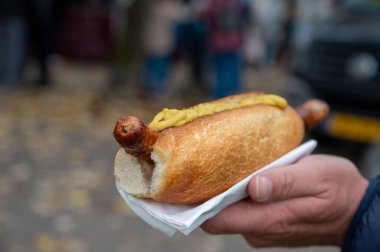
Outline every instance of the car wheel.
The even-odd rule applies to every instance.
[[[359,168],[363,176],[367,178],[368,179],[370,179],[380,174],[380,142],[379,140],[376,144],[369,146],[367,150],[364,151],[361,164]]]

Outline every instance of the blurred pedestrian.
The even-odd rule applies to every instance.
[[[175,41],[175,24],[180,19],[182,14],[181,9],[181,4],[180,0],[154,0],[156,1],[151,1],[147,11],[146,16],[143,34],[143,38],[144,64],[143,81],[145,90],[152,94],[164,91],[166,87],[166,78],[171,61],[171,57],[174,49]]]
[[[292,42],[293,42],[293,38],[296,19],[297,4],[296,0],[286,0],[286,6],[284,16],[282,22],[282,34],[277,54],[277,61],[281,66],[285,68],[289,68],[290,66],[293,47]]]
[[[241,78],[240,74],[241,66],[241,56],[240,54],[243,41],[243,35],[244,27],[248,24],[249,18],[249,7],[246,1],[240,0],[210,0],[208,6],[202,14],[202,17],[207,21],[208,27],[208,48],[211,55],[211,59],[215,69],[216,77],[216,82],[214,94],[215,98],[227,96],[241,91]]]
[[[189,61],[191,70],[192,84],[189,88],[195,87],[202,90],[206,91],[204,76],[204,67],[206,63],[206,56],[207,52],[206,43],[206,26],[202,19],[198,18],[203,7],[205,0],[182,0],[184,15],[182,21],[177,24],[176,33],[177,46],[176,50],[178,51],[180,56],[184,56]]]
[[[281,38],[282,33],[281,26],[285,9],[285,4],[283,0],[266,0],[264,1],[255,1],[254,4],[256,19],[262,33],[264,44],[264,55],[263,60],[261,65],[264,67],[272,67],[276,62],[276,56],[278,53],[278,49]]]
[[[5,85],[14,88],[20,79],[22,67],[25,61],[25,51],[26,29],[25,8],[26,0],[4,0],[0,2],[0,85]]]
[[[36,81],[39,86],[46,86],[51,84],[49,59],[50,60],[52,55],[56,52],[57,40],[60,22],[64,13],[65,0],[27,0],[27,18],[29,27],[29,36],[33,47],[31,49],[35,56],[38,65],[39,75]]]

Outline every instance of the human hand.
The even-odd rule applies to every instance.
[[[368,181],[361,176],[354,165],[346,159],[338,157],[325,155],[310,155],[300,160],[295,164],[263,172],[252,178],[248,186],[250,198],[231,205],[209,220],[202,224],[202,228],[209,234],[242,234],[250,245],[256,247],[268,247],[279,246],[292,247],[314,245],[341,245],[346,231],[368,185]]]

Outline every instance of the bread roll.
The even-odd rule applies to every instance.
[[[283,109],[275,106],[260,104],[256,104],[223,111],[211,115],[203,116],[181,126],[168,128],[161,131],[156,141],[152,147],[151,158],[154,162],[153,165],[126,153],[121,147],[116,156],[114,170],[117,184],[127,192],[138,197],[149,198],[158,201],[179,204],[196,204],[201,203],[226,190],[252,173],[270,163],[296,147],[301,143],[304,135],[304,128],[303,121],[290,105]],[[219,100],[216,102],[232,102],[248,95],[240,95]]]

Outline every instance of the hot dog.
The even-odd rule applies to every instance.
[[[275,95],[253,92],[231,96],[182,110],[165,109],[157,115],[148,126],[136,117],[130,116],[120,119],[116,124],[114,131],[114,136],[122,148],[118,152],[115,159],[115,174],[116,182],[127,192],[138,197],[149,198],[158,201],[179,204],[193,204],[200,203],[224,191],[253,172],[278,158],[299,145],[303,138],[305,129],[312,128],[321,122],[326,116],[329,110],[327,104],[319,100],[310,100],[300,107],[295,109],[288,105],[285,99]]]

